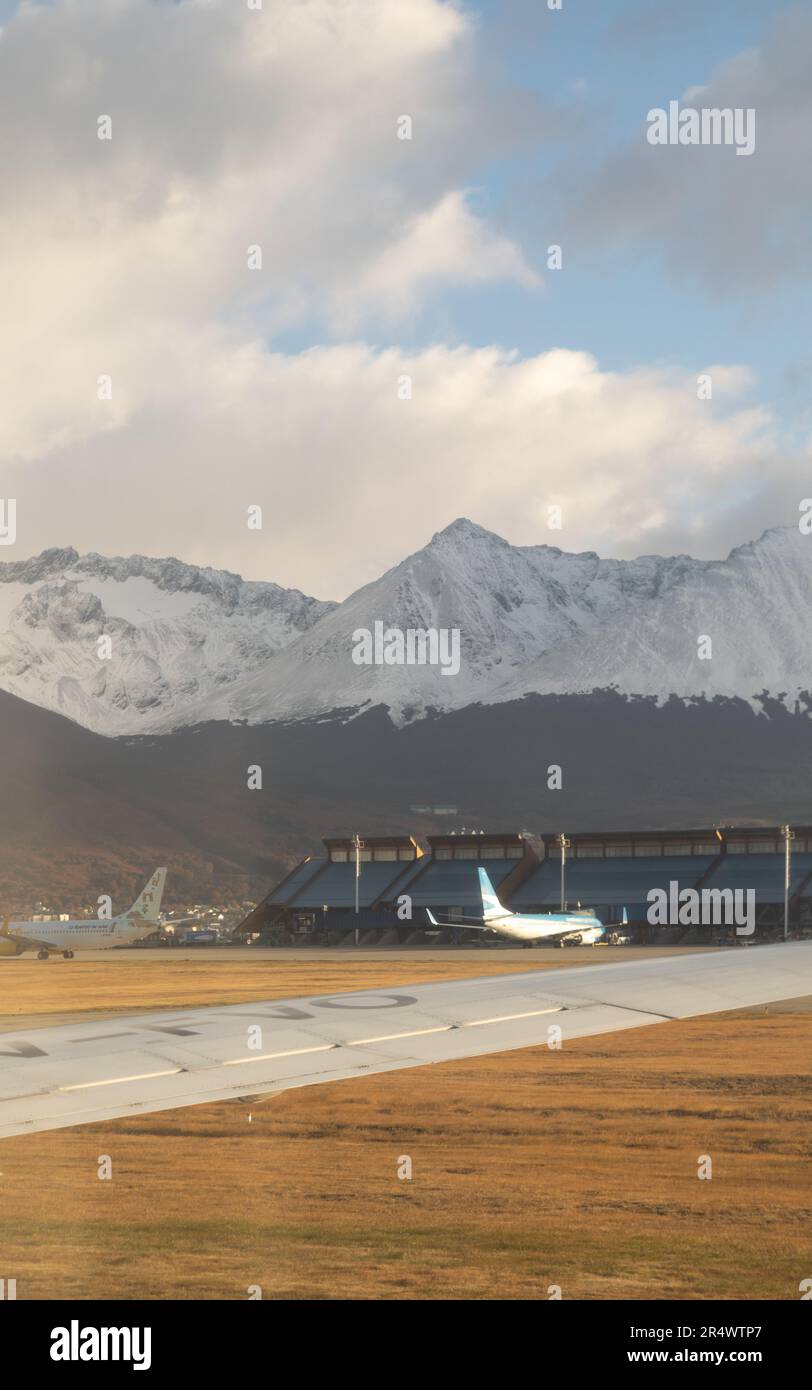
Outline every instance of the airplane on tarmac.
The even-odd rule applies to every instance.
[[[555,938],[562,948],[566,942],[593,945],[606,935],[608,928],[590,911],[541,914],[522,914],[513,912],[502,905],[485,869],[478,867],[482,915],[476,919],[464,918],[440,923],[427,908],[428,919],[435,927],[460,927],[490,931],[507,938],[528,944],[545,939]],[[624,907],[622,923],[627,924],[628,914]]]
[[[5,921],[0,929],[0,954],[21,954],[28,949],[37,950],[38,959],[48,959],[50,952],[61,953],[65,959],[73,959],[76,950],[98,950],[131,944],[154,933],[160,925],[159,916],[167,869],[163,867],[156,870],[142,892],[128,911],[106,920],[81,919],[66,921]]]

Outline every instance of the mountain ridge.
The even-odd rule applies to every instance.
[[[53,548],[27,560],[0,562],[0,688],[109,737],[168,732],[212,720],[263,723],[315,718],[341,710],[347,719],[380,705],[396,725],[473,705],[511,702],[529,695],[576,695],[602,690],[667,699],[741,698],[755,708],[769,698],[808,713],[812,668],[806,633],[812,598],[812,542],[795,527],[771,528],[718,561],[646,554],[631,560],[603,559],[593,551],[574,553],[547,544],[516,546],[464,516],[434,534],[428,543],[338,603],[311,598],[300,591],[167,557],[79,555],[73,547]],[[451,676],[435,665],[355,665],[352,634],[378,622],[392,628],[451,628],[460,632],[460,672]],[[110,659],[100,657],[100,638],[110,638]]]

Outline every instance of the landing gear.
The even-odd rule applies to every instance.
[[[43,949],[37,953],[37,958],[41,960],[47,960],[49,957],[49,952]]]
[[[71,950],[66,950],[62,953],[64,959],[74,959],[74,952]]]

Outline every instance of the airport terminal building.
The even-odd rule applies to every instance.
[[[377,945],[493,942],[493,938],[461,926],[440,932],[432,930],[425,909],[446,920],[478,916],[481,912],[477,867],[484,866],[504,906],[516,912],[553,912],[580,907],[594,910],[605,924],[620,923],[625,908],[635,940],[690,945],[735,938],[735,927],[674,923],[657,927],[649,921],[650,894],[655,888],[673,896],[673,885],[718,897],[726,890],[752,895],[756,938],[769,939],[783,935],[787,843],[783,827],[715,828],[707,829],[530,835],[526,832],[462,832],[428,836],[423,846],[411,835],[361,837],[358,846],[353,836],[324,839],[324,855],[305,858],[269,892],[237,930],[246,937],[257,935],[267,942]],[[793,827],[790,842],[788,902],[790,935],[812,935],[812,827]]]

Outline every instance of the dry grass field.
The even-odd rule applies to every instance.
[[[502,953],[481,953],[473,958],[435,960],[427,954],[415,953],[404,963],[326,952],[316,961],[309,952],[281,952],[240,949],[216,951],[190,948],[186,950],[93,952],[91,958],[64,962],[58,955],[43,963],[30,956],[0,960],[0,1031],[29,1025],[28,1020],[39,1019],[39,1027],[67,1015],[107,1014],[145,1009],[173,1009],[379,987],[406,980],[413,984],[448,978],[461,978],[548,967],[551,953],[509,952],[510,959],[500,960]],[[553,966],[573,964],[573,956],[593,959],[593,952],[555,952]]]
[[[265,1298],[547,1298],[549,1285],[560,1285],[564,1298],[797,1299],[799,1280],[812,1276],[812,1096],[808,1078],[812,1017],[804,1000],[782,1007],[663,1025],[570,1044],[559,1054],[540,1048],[288,1092],[256,1106],[222,1103],[0,1142],[0,1274],[17,1280],[17,1298],[93,1298],[246,1299],[250,1285],[260,1285]],[[38,1015],[43,1023],[68,1013],[212,1003],[414,983],[431,979],[581,963],[587,952],[501,961],[490,955],[455,959],[274,959],[267,964],[213,954],[186,962],[129,955],[98,962],[0,961],[0,1014],[5,1028]],[[706,1153],[714,1160],[712,1181],[697,1179],[697,1160]],[[96,1176],[101,1154],[112,1157],[112,1182]],[[412,1181],[398,1179],[398,1159],[412,1158]]]

